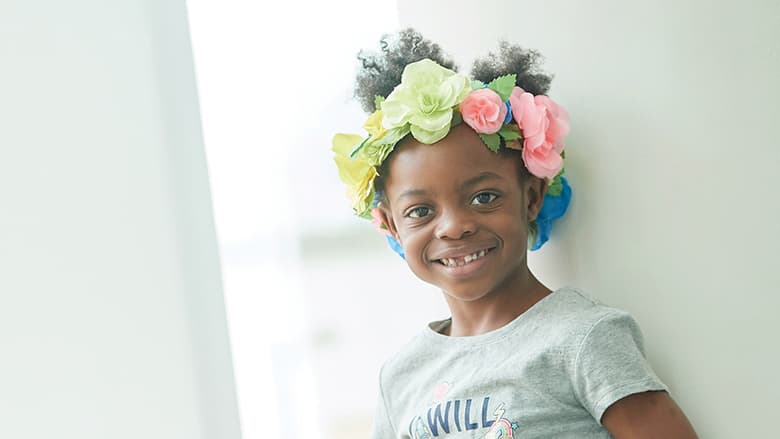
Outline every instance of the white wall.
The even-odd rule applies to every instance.
[[[0,6],[0,438],[152,439],[239,438],[239,432],[215,238],[183,1],[5,1]]]
[[[776,194],[776,171],[780,161],[780,138],[776,129],[780,114],[780,25],[780,3],[773,1],[682,1],[627,2],[618,0],[576,1],[490,1],[434,0],[425,2],[399,0],[400,24],[415,27],[455,56],[467,72],[474,57],[496,48],[499,37],[539,50],[548,58],[545,67],[556,75],[550,95],[568,108],[572,118],[572,133],[568,141],[567,170],[575,192],[570,211],[545,249],[531,257],[532,268],[548,285],[575,284],[586,288],[605,302],[629,310],[638,318],[646,336],[650,359],[703,438],[774,437],[773,419],[780,404],[780,382],[776,370],[780,357],[777,346],[780,273],[775,252],[780,246],[780,198]]]

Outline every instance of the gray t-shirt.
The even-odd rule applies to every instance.
[[[566,287],[553,292],[505,326],[481,335],[465,337],[451,337],[439,333],[449,324],[449,320],[434,322],[384,365],[380,374],[380,394],[372,439],[482,438],[491,439],[531,438],[583,439],[612,437],[600,423],[602,415],[611,404],[624,397],[638,392],[667,389],[654,373],[645,358],[642,335],[636,321],[625,312],[603,305],[574,288]]]

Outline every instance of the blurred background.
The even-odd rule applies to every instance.
[[[567,175],[575,191],[570,210],[543,249],[530,255],[532,269],[550,288],[577,284],[602,301],[633,313],[644,329],[649,359],[703,438],[774,437],[772,417],[780,402],[778,342],[780,201],[771,183],[780,160],[780,143],[773,130],[780,119],[780,4],[772,0],[620,2],[616,0],[531,2],[439,0],[300,2],[96,0],[0,0],[0,438],[192,438],[246,439],[299,437],[345,439],[368,437],[381,364],[429,322],[449,315],[438,290],[417,281],[369,223],[352,216],[331,159],[330,140],[334,132],[360,133],[365,115],[351,98],[358,49],[376,47],[381,34],[412,25],[444,48],[466,74],[473,59],[495,49],[502,38],[543,52],[547,70],[555,75],[550,95],[569,109],[573,123],[567,151]]]

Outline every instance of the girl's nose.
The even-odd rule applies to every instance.
[[[476,231],[476,224],[471,215],[460,210],[452,210],[441,213],[435,229],[435,236],[439,239],[461,239],[472,234]]]

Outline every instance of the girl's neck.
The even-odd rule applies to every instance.
[[[512,321],[550,293],[550,289],[543,285],[530,271],[526,269],[524,276],[511,282],[511,286],[487,295],[475,301],[466,302],[455,299],[445,293],[445,298],[452,314],[451,324],[445,329],[444,334],[451,336],[471,336],[483,334],[500,328]]]

